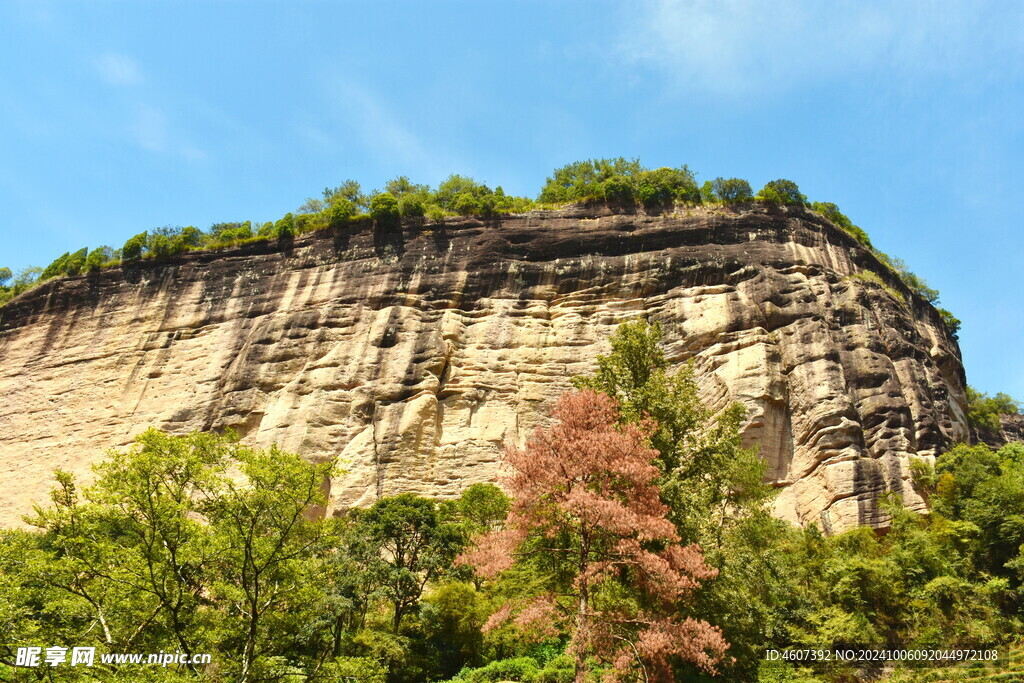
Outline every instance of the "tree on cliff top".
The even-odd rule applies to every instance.
[[[518,562],[529,564],[543,583],[542,593],[507,603],[493,615],[485,628],[491,629],[510,620],[523,629],[541,636],[554,636],[561,630],[569,634],[577,681],[583,681],[592,661],[610,665],[620,678],[641,671],[647,680],[671,681],[675,662],[690,662],[712,674],[728,646],[719,629],[710,624],[681,615],[681,603],[705,580],[715,576],[696,545],[683,546],[654,484],[660,470],[651,462],[658,453],[645,445],[651,427],[632,425],[619,426],[617,401],[591,390],[563,395],[553,415],[559,421],[549,429],[537,429],[524,450],[509,446],[504,459],[514,472],[506,483],[514,498],[503,530],[488,533],[462,561],[475,565],[480,573],[491,578]]]

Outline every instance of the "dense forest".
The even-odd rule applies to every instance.
[[[621,325],[593,375],[574,378],[576,390],[562,397],[547,429],[539,429],[522,449],[507,448],[508,477],[501,485],[475,484],[452,501],[402,494],[334,517],[315,514],[325,506],[324,481],[344,471],[344,462],[313,462],[297,454],[246,447],[230,434],[195,433],[178,437],[151,429],[97,467],[94,484],[83,488],[70,475],[57,471],[51,501],[26,519],[30,529],[0,531],[0,680],[481,682],[494,681],[851,681],[883,672],[857,664],[768,661],[765,649],[856,644],[875,647],[946,648],[961,644],[1013,646],[1024,617],[1024,446],[958,445],[934,461],[914,461],[914,484],[930,504],[930,514],[910,513],[895,495],[883,502],[891,523],[885,534],[867,527],[825,537],[814,524],[801,529],[768,514],[774,490],[763,482],[765,463],[738,438],[745,411],[737,403],[714,415],[699,399],[691,366],[670,369],[661,348],[661,328],[640,321]],[[118,662],[124,653],[170,653],[173,663],[157,666]],[[980,419],[1015,402],[978,394],[974,399]],[[94,666],[70,666],[70,647],[96,647]],[[909,669],[884,672],[890,680],[932,680]]]
[[[46,267],[26,267],[16,274],[6,267],[0,268],[0,306],[21,293],[48,280],[65,275],[77,275],[142,259],[165,260],[194,249],[220,250],[256,241],[288,240],[307,232],[363,224],[386,230],[403,222],[437,222],[453,216],[495,217],[504,214],[557,208],[570,204],[601,203],[659,213],[694,206],[720,207],[735,210],[757,204],[819,215],[847,233],[872,252],[915,295],[937,306],[940,293],[911,271],[903,261],[875,249],[866,232],[851,221],[833,202],[809,201],[794,181],[779,179],[768,182],[756,195],[746,179],[717,177],[698,186],[695,173],[687,167],[648,169],[637,160],[619,158],[574,162],[555,170],[545,183],[536,200],[506,194],[500,185],[494,188],[465,176],[452,174],[435,189],[402,176],[388,182],[383,189],[364,193],[361,184],[353,179],[323,190],[321,198],[308,198],[299,208],[274,221],[220,222],[204,231],[194,226],[164,226],[147,230],[129,238],[121,248],[102,246],[63,253]],[[951,312],[938,309],[951,335],[956,336],[961,323]],[[866,270],[859,276],[886,287],[878,274]],[[903,301],[904,295],[889,288],[895,299]]]

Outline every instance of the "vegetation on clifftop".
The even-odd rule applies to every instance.
[[[144,231],[128,239],[120,249],[104,246],[64,253],[44,269],[28,268],[14,277],[9,269],[0,267],[0,306],[38,283],[57,277],[80,274],[144,259],[160,261],[191,250],[204,249],[216,250],[258,241],[288,241],[303,233],[363,222],[385,228],[404,219],[415,221],[438,221],[450,216],[492,217],[577,203],[603,202],[620,206],[642,206],[649,211],[670,211],[680,207],[703,205],[735,208],[755,203],[810,211],[824,217],[868,249],[916,295],[937,306],[940,294],[907,268],[902,260],[890,257],[874,248],[865,231],[856,225],[832,202],[809,202],[795,182],[785,179],[771,180],[755,195],[746,179],[717,177],[698,187],[695,173],[687,167],[647,169],[638,160],[621,158],[576,161],[553,171],[535,200],[506,194],[501,186],[494,188],[466,176],[452,174],[436,188],[414,183],[404,175],[387,182],[384,189],[364,193],[359,182],[350,179],[333,188],[324,188],[320,198],[309,198],[297,209],[272,222],[226,222],[213,224],[205,231],[193,226],[165,226]],[[938,309],[947,328],[955,338],[961,322],[948,311]]]

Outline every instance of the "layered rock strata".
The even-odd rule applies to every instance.
[[[289,243],[257,243],[222,252],[192,252],[165,263],[145,262],[47,283],[0,309],[0,517],[0,523],[14,526],[35,502],[45,502],[55,467],[89,478],[90,465],[150,425],[177,432],[231,427],[252,445],[276,444],[315,460],[340,458],[348,472],[328,485],[333,510],[405,491],[452,497],[471,483],[496,479],[504,441],[522,444],[576,375],[593,371],[618,323],[640,317],[662,322],[670,360],[694,361],[704,400],[716,409],[737,400],[750,410],[743,438],[758,445],[779,492],[776,513],[797,523],[816,523],[828,530],[886,523],[877,505],[880,494],[896,490],[912,507],[924,507],[910,480],[910,458],[930,457],[967,436],[964,375],[958,350],[934,308],[911,293],[852,238],[814,214],[760,208],[736,212],[701,209],[662,215],[616,213],[607,208],[582,208],[481,220],[465,218],[380,231],[367,222],[302,236]]]

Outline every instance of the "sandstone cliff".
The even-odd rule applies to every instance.
[[[758,444],[781,491],[775,508],[782,517],[831,529],[884,522],[875,505],[884,490],[898,490],[913,507],[924,505],[909,483],[909,458],[934,455],[966,436],[964,378],[958,350],[934,309],[911,294],[850,237],[815,215],[760,208],[735,213],[702,209],[662,216],[616,214],[605,208],[583,208],[494,219],[449,219],[444,224],[406,225],[402,233],[382,234],[367,224],[302,236],[290,244],[258,243],[222,253],[194,252],[165,264],[147,262],[48,283],[0,309],[0,521],[10,526],[48,495],[52,470],[59,467],[87,477],[91,464],[150,425],[174,431],[232,427],[255,445],[277,444],[315,459],[341,457],[349,473],[329,485],[333,507],[369,503],[379,496],[406,491],[451,497],[473,482],[495,479],[504,440],[524,441],[574,375],[591,371],[618,323],[640,316],[663,322],[671,360],[694,359],[704,399],[715,408],[738,399],[751,411],[744,438]],[[856,274],[866,269],[882,273],[885,286]]]

